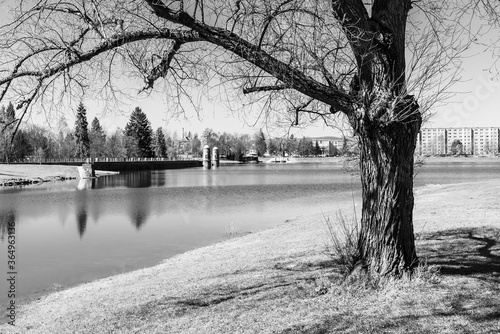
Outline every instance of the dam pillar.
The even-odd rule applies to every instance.
[[[210,161],[210,149],[208,145],[205,145],[203,148],[203,159],[202,157],[203,164],[203,168],[206,169],[210,169],[211,164]]]
[[[219,167],[220,163],[219,154],[218,148],[216,147],[215,146],[212,150],[212,157],[211,164],[213,168],[215,168]]]
[[[87,161],[86,163],[82,164],[83,165],[78,167],[77,166],[80,178],[80,179],[84,179],[95,178],[95,169],[93,164]]]

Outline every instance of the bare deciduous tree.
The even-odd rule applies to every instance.
[[[467,45],[452,37],[463,25],[444,25],[441,14],[449,10],[432,2],[403,0],[344,1],[288,0],[273,1],[257,0],[137,0],[133,1],[103,0],[78,0],[74,1],[39,0],[19,3],[14,20],[1,28],[1,56],[0,101],[16,99],[21,119],[32,105],[57,104],[62,95],[80,94],[90,89],[109,95],[125,89],[118,78],[143,79],[142,92],[160,89],[177,98],[179,102],[195,104],[189,87],[204,89],[207,82],[235,89],[243,94],[239,103],[257,102],[265,105],[263,116],[284,115],[286,122],[299,124],[305,117],[330,119],[340,115],[348,121],[359,142],[361,175],[363,194],[361,238],[359,244],[360,257],[373,273],[399,275],[410,270],[418,263],[413,234],[413,156],[424,113],[456,78],[457,72],[449,72]],[[420,108],[416,98],[425,102]]]

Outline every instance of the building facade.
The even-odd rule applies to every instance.
[[[318,145],[321,150],[322,154],[326,156],[330,156],[335,154],[335,150],[333,142],[341,138],[333,137],[322,137],[320,138],[311,138],[313,146],[314,146]]]
[[[479,155],[496,155],[499,153],[500,135],[500,128],[496,127],[476,127],[474,128],[423,128],[420,132],[416,153],[422,155],[449,155],[456,154]]]
[[[461,154],[459,153],[470,155],[474,155],[474,144],[473,140],[474,136],[473,128],[446,128],[447,136],[447,150],[446,154]],[[456,149],[452,151],[452,146],[454,146],[454,143],[461,143],[462,147],[460,152],[456,151]]]
[[[499,144],[500,128],[488,128],[483,127],[479,128],[473,128],[473,137],[474,155],[495,155],[499,153]]]
[[[322,155],[331,156],[341,153],[345,149],[351,151],[353,146],[357,145],[356,144],[355,138],[351,137],[341,137],[330,136],[326,137],[321,137],[311,138],[314,147],[317,142],[322,152]]]
[[[447,144],[446,129],[442,128],[428,128],[426,129],[421,129],[419,136],[419,143],[417,151],[420,155],[437,155],[446,154]]]

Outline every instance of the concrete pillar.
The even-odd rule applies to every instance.
[[[203,148],[203,159],[202,157],[203,164],[203,168],[206,169],[210,169],[211,164],[210,163],[210,149],[208,145],[205,145]]]
[[[212,150],[211,164],[213,168],[215,168],[219,167],[220,163],[219,154],[218,148],[216,147],[215,146]]]
[[[79,175],[81,179],[85,179],[94,178],[95,176],[95,172],[94,165],[90,163],[83,163],[81,167],[77,167],[78,169]]]

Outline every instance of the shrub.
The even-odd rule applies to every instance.
[[[335,264],[339,266],[342,273],[346,276],[350,275],[353,271],[359,265],[361,257],[358,248],[358,243],[360,235],[360,225],[356,218],[356,215],[350,219],[341,211],[336,213],[335,225],[330,219],[330,217],[324,217],[326,225],[329,241],[326,247],[326,252],[332,259]]]

